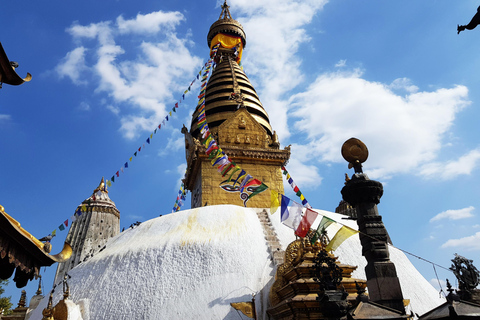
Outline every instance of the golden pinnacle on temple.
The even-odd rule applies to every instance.
[[[93,194],[97,193],[99,191],[103,192],[108,193],[107,187],[104,180],[104,178],[103,176],[99,185],[93,192]]]

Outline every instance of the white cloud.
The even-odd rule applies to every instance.
[[[312,165],[308,165],[303,159],[303,151],[302,153],[303,146],[293,145],[291,148],[292,152],[289,160],[287,169],[291,176],[295,178],[295,182],[300,189],[300,190],[309,189],[313,189],[319,186],[322,182],[322,178],[318,172],[318,168]],[[291,187],[286,181],[285,188],[291,189]]]
[[[84,111],[89,111],[91,109],[90,105],[86,102],[82,101],[79,106],[79,110]]]
[[[347,66],[346,65],[346,60],[339,60],[335,65],[335,67],[339,68]]]
[[[116,21],[120,33],[139,33],[141,34],[156,33],[160,32],[161,28],[164,27],[170,30],[180,23],[184,18],[182,14],[178,12],[166,12],[158,11],[143,15],[138,13],[135,19],[126,20],[121,16],[118,17]]]
[[[60,63],[55,67],[55,70],[61,79],[65,77],[70,78],[73,83],[77,84],[85,84],[88,82],[84,80],[84,71],[88,69],[85,64],[85,55],[86,49],[81,46],[67,53]]]
[[[178,151],[184,148],[184,137],[180,130],[178,129],[173,129],[169,138],[168,139],[167,145],[159,151],[158,155],[161,156],[166,156],[170,155],[174,152]]]
[[[442,248],[460,247],[461,248],[468,251],[473,251],[480,250],[480,232],[478,232],[474,234],[474,235],[458,239],[451,239],[444,243],[441,247]]]
[[[469,206],[469,207],[461,209],[453,210],[447,210],[440,213],[430,219],[430,222],[432,222],[444,219],[453,220],[458,220],[473,217],[472,211],[475,209],[473,206]]]
[[[437,178],[441,179],[446,180],[454,178],[459,175],[469,175],[480,163],[480,148],[472,150],[456,160],[451,160],[443,163],[439,162],[435,162],[424,165],[421,169],[420,174],[421,175],[428,178]]]
[[[322,178],[318,172],[318,168],[312,165],[306,164],[302,157],[302,153],[297,150],[297,145],[292,145],[292,151],[287,170],[288,170],[297,185],[301,191],[304,190],[313,189],[317,187],[321,184]],[[283,184],[288,191],[292,187],[287,183]]]
[[[9,121],[11,119],[11,115],[4,114],[0,114],[0,121]]]
[[[440,291],[442,288],[445,293],[446,290],[446,281],[444,280],[440,280],[436,278],[432,278],[429,282],[436,290]]]
[[[175,32],[175,27],[185,18],[178,12],[165,12],[159,11],[144,15],[138,14],[135,19],[126,19],[120,16],[114,24],[110,20],[83,26],[76,23],[67,30],[81,46],[70,52],[66,57],[78,57],[69,59],[70,63],[61,62],[57,68],[69,66],[69,76],[76,84],[79,74],[86,68],[85,61],[94,61],[90,67],[96,77],[89,82],[96,86],[96,92],[106,92],[109,98],[104,104],[114,113],[119,115],[121,119],[121,130],[126,138],[136,138],[141,131],[150,131],[157,126],[160,121],[166,114],[166,103],[172,103],[174,94],[184,90],[185,83],[189,83],[193,79],[201,64],[201,59],[191,54],[189,49],[190,41],[186,38],[179,38]],[[155,34],[161,36],[161,42],[147,42],[144,37],[138,37],[139,34],[148,35]],[[84,40],[97,39],[96,43]]]
[[[414,93],[418,91],[419,89],[418,87],[412,84],[410,79],[406,78],[398,78],[393,81],[388,87],[392,90],[404,90],[409,93]]]
[[[290,102],[295,109],[292,115],[300,119],[295,122],[295,128],[307,134],[308,140],[306,144],[308,152],[304,155],[308,159],[317,159],[323,162],[342,162],[340,151],[343,142],[352,137],[356,137],[365,142],[369,150],[368,171],[370,176],[386,178],[392,174],[411,171],[419,166],[435,159],[442,146],[442,138],[452,125],[455,115],[469,103],[467,99],[468,89],[463,86],[457,86],[450,89],[441,89],[431,92],[416,92],[403,97],[396,95],[384,84],[361,79],[362,73],[358,70],[351,72],[322,73],[305,91],[291,97]]]
[[[285,0],[272,0],[260,1],[239,0],[231,2],[233,18],[238,20],[248,32],[246,49],[245,49],[243,61],[247,75],[252,77],[254,84],[269,115],[272,126],[276,130],[282,142],[290,135],[287,124],[287,113],[289,106],[284,96],[289,91],[297,86],[302,80],[302,75],[299,69],[301,58],[296,54],[301,44],[308,42],[310,38],[305,29],[306,25],[310,23],[313,17],[328,2],[324,0],[291,1]],[[265,53],[266,40],[270,49],[268,54]]]

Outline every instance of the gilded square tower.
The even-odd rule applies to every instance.
[[[207,38],[210,49],[218,45],[215,57],[215,66],[206,88],[205,97],[205,115],[211,133],[224,152],[249,175],[261,181],[271,189],[283,194],[283,182],[281,168],[289,160],[290,147],[281,150],[277,134],[271,128],[268,115],[263,107],[253,86],[239,65],[246,42],[246,35],[240,23],[231,17],[228,5],[224,3],[219,19],[210,28]],[[185,180],[185,187],[192,192],[191,208],[209,205],[230,204],[247,205],[247,199],[243,199],[239,196],[254,193],[256,187],[246,187],[246,193],[240,191],[240,184],[235,180],[237,172],[230,177],[231,173],[223,174],[212,165],[207,155],[205,146],[200,142],[202,138],[198,125],[197,118],[200,112],[198,105],[192,117],[190,130],[184,127],[186,155],[188,169]],[[270,207],[270,192],[262,192],[248,200],[248,207]]]

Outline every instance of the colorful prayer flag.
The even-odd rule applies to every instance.
[[[326,247],[325,250],[328,251],[333,251],[337,249],[346,239],[355,234],[359,232],[360,231],[358,231],[346,226],[342,226],[338,231],[333,238]]]
[[[128,163],[127,161],[124,165],[125,168],[128,168]]]
[[[318,215],[318,213],[312,210],[308,209],[307,209],[301,220],[299,225],[295,232],[296,235],[303,238],[306,236],[312,225],[316,219]]]
[[[52,237],[53,236],[56,236],[56,228],[55,230],[51,232]]]
[[[262,182],[256,179],[252,181],[251,180],[250,184],[256,183],[255,184],[261,183],[260,184],[255,190],[255,191],[250,194],[248,198],[249,199],[258,194],[268,189],[268,186],[266,185]]]
[[[65,227],[62,223],[59,227],[58,225],[58,229],[62,230],[61,231],[65,230]]]
[[[303,207],[299,204],[282,195],[281,208],[281,220],[283,224],[295,230],[297,229],[299,225],[302,218]]]

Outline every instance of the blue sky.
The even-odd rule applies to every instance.
[[[247,42],[243,57],[244,70],[254,85],[283,146],[292,145],[292,156],[287,169],[313,207],[333,211],[339,203],[347,165],[339,153],[343,142],[353,136],[364,141],[371,152],[363,170],[372,178],[383,182],[385,191],[379,209],[395,246],[446,267],[457,252],[471,259],[479,266],[480,234],[478,173],[480,164],[479,109],[480,29],[456,34],[456,24],[468,24],[479,3],[475,1],[436,1],[272,0],[262,1],[230,0],[231,14],[245,27]],[[0,92],[0,177],[0,204],[32,234],[40,238],[56,229],[98,185],[102,176],[110,178],[138,149],[179,99],[208,58],[206,35],[211,24],[218,19],[220,9],[217,1],[141,1],[21,2],[5,0],[0,15],[2,30],[1,41],[9,58],[19,63],[18,73],[23,77],[28,71],[33,77],[32,81],[17,87],[4,85]],[[109,194],[121,213],[121,228],[171,212],[185,167],[184,140],[180,131],[184,123],[189,128],[198,86],[197,82],[176,113],[139,154],[109,190]],[[435,272],[430,264],[410,258],[427,280],[435,279]],[[67,232],[57,232],[52,251],[59,252]],[[454,275],[437,267],[440,280],[454,280]],[[7,292],[16,303],[21,293],[12,284]],[[45,291],[51,289],[53,266],[46,273]],[[35,290],[35,283],[27,287],[29,299]]]

